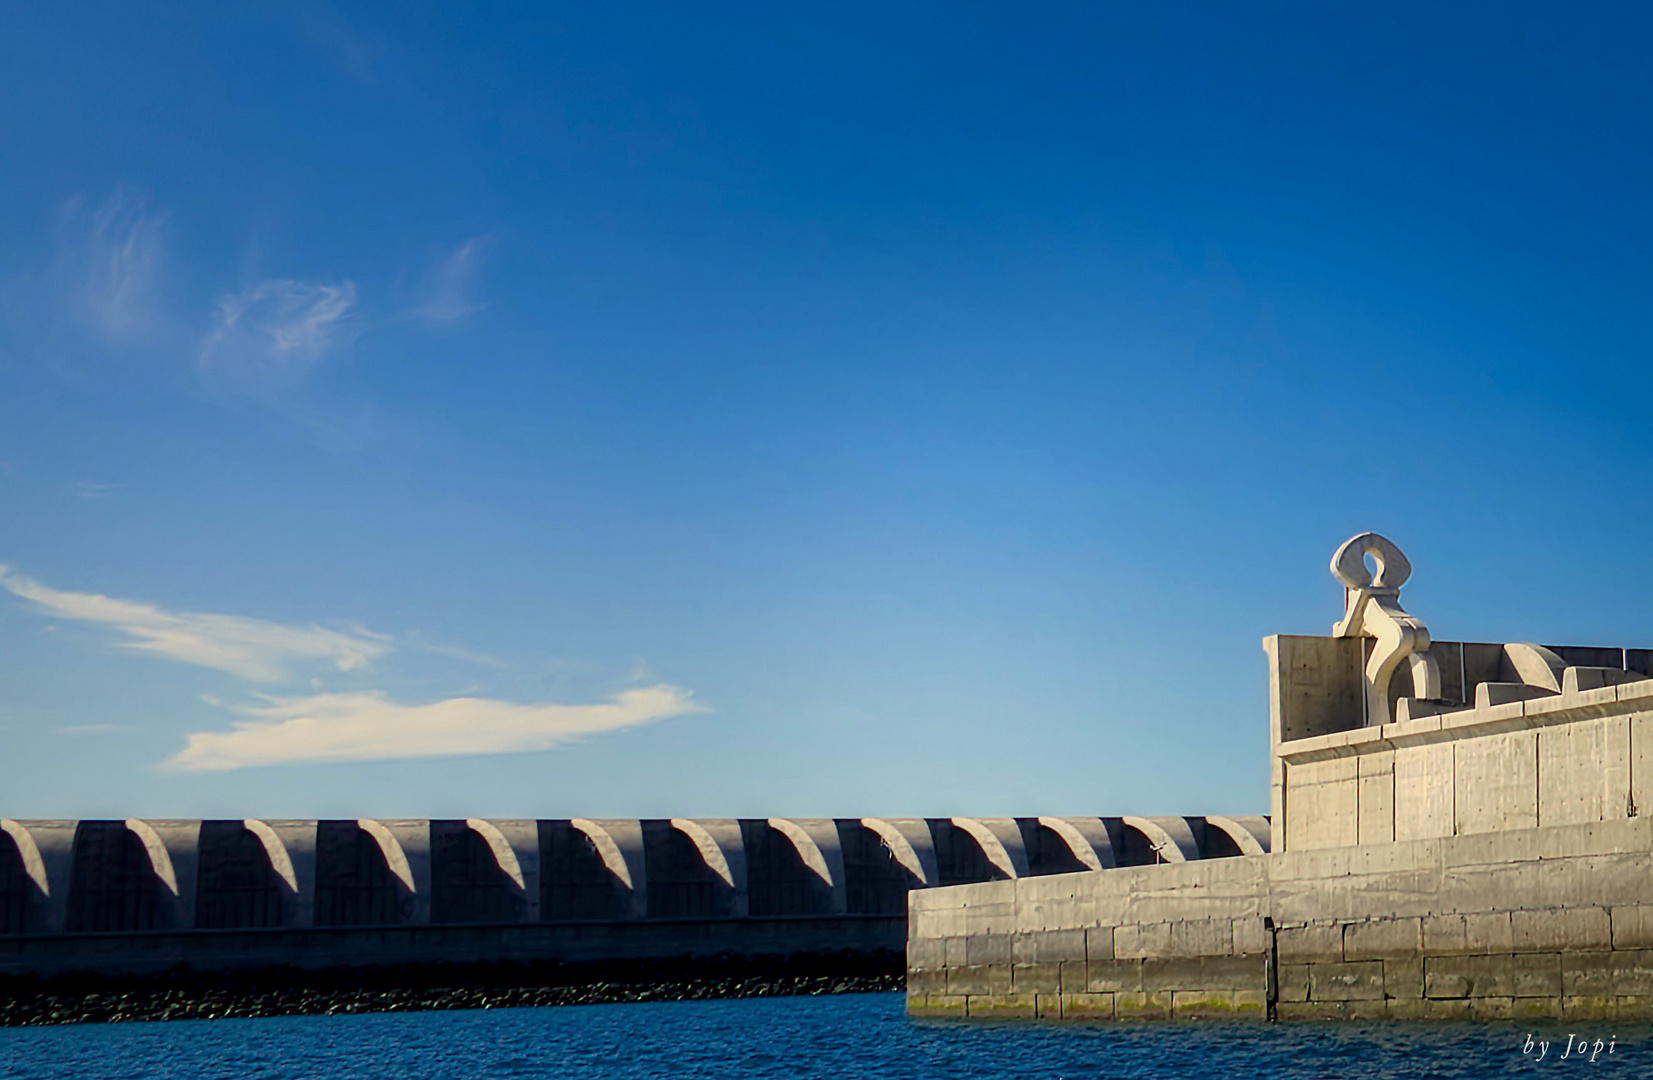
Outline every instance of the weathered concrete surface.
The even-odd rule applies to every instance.
[[[908,1001],[912,1014],[1105,1019],[1231,1017],[1328,1018],[1653,1018],[1653,820],[1635,819],[1023,879],[913,892],[909,898]]]
[[[1303,673],[1322,662],[1333,666],[1317,670],[1324,681],[1345,677],[1330,639],[1276,637],[1266,641],[1278,691],[1273,751],[1275,830],[1279,850],[1333,848],[1347,845],[1632,819],[1653,802],[1653,678],[1630,669],[1565,667],[1558,681],[1563,689],[1487,705],[1465,706],[1413,719],[1404,698],[1401,721],[1360,727],[1352,713],[1343,713],[1341,729],[1326,696],[1312,698],[1290,682],[1309,683]],[[1518,655],[1537,647],[1495,647]],[[1279,736],[1307,730],[1319,733],[1290,739]],[[1529,669],[1549,671],[1542,663],[1530,662]],[[1632,650],[1617,650],[1629,663]]]
[[[1649,940],[1653,827],[1639,807],[1653,805],[1653,655],[1646,650],[1435,641],[1422,622],[1399,607],[1399,589],[1412,572],[1407,558],[1386,538],[1364,532],[1339,547],[1331,568],[1346,590],[1346,610],[1330,637],[1274,636],[1263,642],[1269,661],[1272,812],[1269,855],[1255,836],[1244,858],[1177,862],[1169,834],[1156,838],[1171,865],[1011,880],[913,893],[909,899],[909,1007],[914,1013],[1135,1019],[1222,1016],[1404,1018],[1529,1016],[1653,1017],[1653,944]]]
[[[903,948],[906,920],[896,915],[838,916],[790,918],[627,920],[552,924],[419,926],[153,932],[125,934],[66,934],[0,938],[0,979],[59,979],[71,976],[155,976],[183,966],[194,972],[240,973],[279,968],[302,971],[443,963],[454,964],[557,962],[568,963],[715,956],[769,956],[838,951],[873,953]]]
[[[1233,856],[1267,843],[1267,822],[1258,818],[1033,818],[640,820],[4,821],[0,839],[0,976],[146,975],[181,964],[198,971],[228,971],[282,965],[299,968],[633,958],[902,948],[908,890],[947,882],[1006,880],[1093,868]]]

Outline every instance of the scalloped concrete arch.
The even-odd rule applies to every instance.
[[[374,839],[385,858],[387,867],[392,875],[402,884],[409,893],[418,894],[411,866],[402,845],[389,828],[379,821],[372,819],[357,819],[357,826]]]
[[[1185,820],[1179,817],[1146,817],[1126,816],[1121,819],[1124,825],[1137,830],[1147,839],[1158,856],[1165,862],[1199,861],[1200,854],[1191,829]]]
[[[615,839],[606,828],[593,820],[578,818],[570,820],[570,825],[585,835],[591,842],[608,871],[628,890],[634,890],[633,878],[629,866]]]
[[[243,826],[257,838],[265,849],[271,868],[291,893],[298,893],[298,884],[296,872],[287,847],[273,828],[262,820],[254,819],[244,819]]]
[[[1242,855],[1260,855],[1268,853],[1270,846],[1270,824],[1267,818],[1258,816],[1234,818],[1224,816],[1208,815],[1204,818],[1208,825],[1219,829],[1230,837],[1239,848]]]
[[[793,845],[805,865],[825,884],[830,887],[834,884],[833,877],[826,861],[825,857],[816,841],[800,826],[789,820],[770,817],[766,822],[771,828],[785,836]]]
[[[179,886],[172,859],[164,843],[154,828],[146,822],[138,819],[126,819],[123,825],[140,840],[148,855],[153,872],[175,899],[179,896]]]
[[[885,819],[861,818],[861,824],[879,836],[897,863],[923,887],[932,886],[938,878],[933,867],[928,867],[912,843],[895,824]]]
[[[695,845],[707,867],[731,889],[736,887],[734,873],[720,845],[707,829],[693,820],[674,818],[670,820],[671,826],[689,838]]]
[[[497,867],[508,876],[519,891],[526,890],[526,881],[519,861],[508,840],[498,828],[484,819],[468,818],[465,824],[486,842],[495,859]]]
[[[12,838],[19,852],[25,872],[42,895],[49,897],[51,893],[48,877],[42,856],[33,836],[25,826],[13,819],[0,819],[0,830]]]
[[[1017,864],[1004,842],[983,819],[955,817],[950,819],[952,824],[972,837],[980,847],[988,863],[1007,878],[1012,879],[1026,876],[1025,860],[1019,874]]]
[[[35,896],[35,924],[42,933],[62,933],[66,928],[69,894],[73,876],[75,841],[80,823],[78,819],[48,819],[44,820],[18,820],[14,823],[27,832],[40,859],[48,890]]]
[[[1036,819],[1038,824],[1049,829],[1062,839],[1076,859],[1089,870],[1099,870],[1113,867],[1114,861],[1111,843],[1107,842],[1106,833],[1099,819],[1085,819],[1094,822],[1101,833],[1101,841],[1107,856],[1105,860],[1096,846],[1096,840],[1088,836],[1070,819],[1043,816]]]

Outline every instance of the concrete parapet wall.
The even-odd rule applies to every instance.
[[[978,884],[915,892],[909,897],[908,1008],[915,1015],[1009,1016],[1101,1020],[1232,1017],[1325,1018],[1651,1018],[1653,1001],[1653,822],[1641,819],[1388,843]]]
[[[1360,708],[1360,656],[1370,639],[1278,636],[1264,642],[1271,659],[1273,806],[1279,852],[1632,819],[1653,802],[1653,657],[1646,650],[1435,642],[1430,651],[1441,668],[1443,697],[1426,701],[1411,698],[1411,676],[1399,671],[1390,690],[1397,703],[1395,719],[1367,724]]]

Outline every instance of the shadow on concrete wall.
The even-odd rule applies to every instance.
[[[16,842],[8,835],[0,833],[0,934],[22,934],[30,931],[32,902],[34,886],[26,871],[21,853]]]
[[[320,821],[317,826],[314,922],[319,926],[395,925],[403,920],[399,892],[381,844],[355,821]]]
[[[194,927],[216,929],[280,927],[283,923],[283,900],[281,884],[262,841],[240,821],[206,821],[201,824]]]
[[[905,915],[908,890],[923,885],[900,865],[883,839],[857,820],[836,822],[844,866],[847,910],[853,914]]]
[[[122,821],[81,821],[76,830],[66,923],[68,932],[129,932],[173,929],[172,895],[154,864],[152,852],[141,836]]]
[[[1267,844],[1264,818],[1028,818],[651,820],[431,821],[4,821],[0,839],[0,935],[293,928],[818,918],[904,915],[911,889],[1241,855]]]

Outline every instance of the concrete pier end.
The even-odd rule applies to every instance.
[[[1363,533],[1339,548],[1332,569],[1346,589],[1346,611],[1330,637],[1278,635],[1265,639],[1270,691],[1271,817],[1122,818],[1126,848],[1148,844],[1160,863],[923,890],[909,896],[908,1007],[913,1015],[1105,1020],[1253,1017],[1260,1019],[1653,1019],[1653,789],[1653,649],[1439,641],[1398,602],[1412,566],[1389,540]]]

